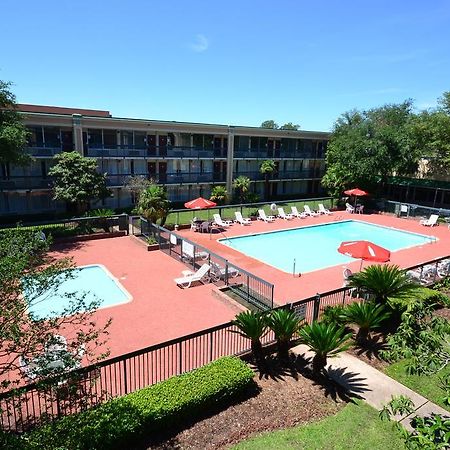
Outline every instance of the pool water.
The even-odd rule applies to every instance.
[[[303,273],[322,269],[328,267],[349,263],[356,260],[337,251],[338,247],[343,241],[366,240],[374,243],[391,251],[395,251],[432,242],[436,238],[371,224],[364,222],[349,220],[332,223],[264,233],[238,237],[220,239],[219,242],[285,272],[293,273],[295,259],[295,274]]]
[[[61,284],[55,289],[45,292],[37,297],[28,292],[28,297],[32,296],[32,303],[27,310],[33,314],[33,317],[37,319],[58,317],[62,316],[65,310],[70,305],[70,295],[75,296],[79,298],[83,296],[84,303],[88,305],[94,301],[99,302],[99,307],[107,307],[116,305],[127,302],[131,300],[131,296],[119,282],[101,265],[90,265],[74,269],[72,278],[68,278],[63,275],[61,277]],[[25,291],[24,296],[27,300],[27,292]]]

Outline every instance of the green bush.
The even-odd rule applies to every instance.
[[[443,293],[436,290],[424,287],[418,287],[412,291],[405,296],[399,298],[393,297],[388,298],[391,305],[400,309],[407,309],[417,302],[421,302],[425,305],[450,306],[450,299]]]
[[[84,412],[63,418],[24,435],[10,448],[21,449],[102,449],[127,448],[144,434],[148,434],[155,430],[172,428],[185,419],[192,419],[208,411],[209,408],[222,404],[245,391],[253,382],[254,373],[244,362],[234,357],[224,357],[196,370],[169,379],[157,384],[116,399]]]
[[[26,233],[35,231],[36,232],[43,231],[46,236],[61,237],[75,236],[80,233],[74,228],[70,228],[66,227],[62,224],[46,224],[48,225],[27,226],[23,226],[12,228],[6,228],[0,229],[0,233],[11,232],[22,232]]]

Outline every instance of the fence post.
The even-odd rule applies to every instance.
[[[180,341],[178,345],[179,359],[179,373],[177,374],[182,374],[182,342]]]
[[[225,273],[224,277],[225,285],[228,286],[229,284],[229,278],[228,274],[229,276],[228,265],[228,261],[225,261]]]
[[[320,302],[321,298],[320,294],[318,293],[317,293],[314,300],[314,304],[313,319],[314,321],[318,319],[319,315]]]
[[[123,361],[123,367],[124,385],[124,390],[126,395],[128,392],[128,384],[127,375],[127,371],[126,364],[127,366],[127,361],[125,358]]]
[[[209,362],[212,362],[213,358],[213,332],[210,332],[209,346],[210,346]]]
[[[249,290],[250,292],[249,280],[249,276],[247,273],[247,298],[249,302],[250,298],[250,294]]]

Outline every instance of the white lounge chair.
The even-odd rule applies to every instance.
[[[295,217],[291,214],[286,214],[284,210],[284,208],[280,207],[278,209],[278,217],[285,220],[291,220]]]
[[[236,219],[235,222],[241,224],[242,226],[251,224],[251,220],[248,218],[244,218],[241,213],[240,211],[236,211],[235,214]]]
[[[198,259],[205,260],[209,257],[209,253],[204,251],[198,251],[194,253],[194,245],[188,242],[183,240],[182,243],[182,257],[191,260]]]
[[[231,221],[223,220],[219,214],[213,214],[214,222],[217,226],[225,228],[228,227],[234,223]]]
[[[295,205],[291,207],[292,215],[295,217],[303,219],[307,217],[307,214],[304,212],[300,213]]]
[[[323,204],[318,204],[318,210],[319,214],[329,215],[332,214],[329,210],[325,208]]]
[[[433,227],[433,226],[437,225],[437,220],[438,222],[439,215],[435,214],[431,214],[433,215],[430,215],[429,219],[422,219],[420,222],[421,225]]]
[[[238,270],[234,268],[229,266],[228,269],[228,273],[226,269],[226,268],[221,266],[215,262],[211,262],[211,267],[210,274],[212,279],[216,281],[221,280],[219,279],[224,279],[227,274],[229,279],[230,278],[235,278],[240,275]]]
[[[353,213],[354,213],[355,209],[353,206],[348,203],[346,203],[346,212]]]
[[[273,222],[275,219],[275,217],[271,215],[268,216],[266,215],[264,210],[260,209],[259,211],[258,209],[258,218],[259,220],[263,220],[265,222]]]
[[[304,205],[304,207],[305,213],[309,216],[313,216],[311,217],[318,216],[319,216],[319,213],[316,212],[311,210],[309,206],[310,205]]]
[[[204,264],[195,272],[187,271],[183,271],[183,277],[178,278],[174,279],[177,285],[178,285],[184,289],[190,288],[193,282],[202,281],[203,278],[207,277],[210,267],[208,264]]]

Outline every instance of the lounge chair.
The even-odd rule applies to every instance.
[[[228,266],[228,272],[227,269],[214,262],[211,262],[211,267],[210,274],[212,279],[216,281],[221,280],[219,279],[224,279],[227,274],[229,278],[235,278],[239,275],[239,271],[236,269],[232,267]]]
[[[351,205],[348,203],[346,203],[346,212],[350,213],[354,213],[355,212],[355,208]]]
[[[332,214],[329,210],[325,208],[323,204],[318,204],[318,210],[319,214],[329,215]]]
[[[315,216],[319,216],[319,213],[316,212],[311,210],[309,206],[310,205],[304,205],[304,209],[306,214],[309,216],[313,217]]]
[[[243,217],[241,212],[237,211],[236,210],[235,215],[236,218],[235,222],[241,224],[242,226],[251,224],[251,220],[249,218],[245,218]]]
[[[435,214],[431,214],[433,215],[430,215],[429,219],[424,219],[420,220],[420,223],[421,225],[433,227],[433,226],[437,225],[437,220],[438,222],[439,215]]]
[[[304,212],[300,213],[295,205],[291,207],[292,215],[295,217],[303,219],[307,217],[307,214]]]
[[[271,215],[268,216],[266,215],[264,210],[260,209],[259,211],[258,209],[258,218],[259,220],[263,220],[265,222],[273,222],[275,219],[275,217]]]
[[[209,258],[209,253],[204,251],[198,251],[194,253],[194,245],[188,242],[183,240],[182,243],[182,257],[186,259],[192,260],[197,259],[205,260]]]
[[[350,278],[353,274],[353,272],[348,268],[344,268],[343,273],[343,278],[344,280],[343,287],[347,287],[349,283]]]
[[[210,270],[210,265],[204,264],[195,272],[187,271],[183,271],[183,277],[178,278],[174,279],[177,285],[184,289],[190,288],[193,282],[202,281],[202,279],[207,277]]]
[[[214,222],[217,226],[225,228],[228,227],[234,223],[232,221],[224,220],[223,220],[219,214],[213,214]]]
[[[291,220],[295,217],[291,214],[286,214],[284,210],[284,208],[280,207],[278,209],[278,217],[285,220]]]

